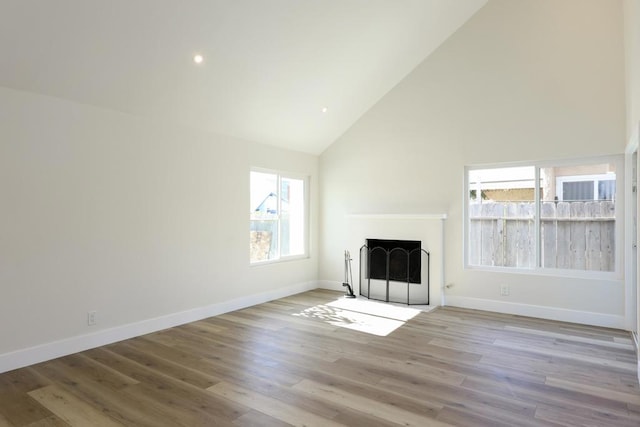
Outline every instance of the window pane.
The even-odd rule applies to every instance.
[[[577,182],[564,182],[562,188],[563,195],[562,200],[567,201],[577,201],[594,200],[594,181],[579,181]]]
[[[277,190],[277,175],[252,171],[250,175],[250,195],[251,219],[277,219],[278,209]]]
[[[615,180],[602,180],[598,182],[598,200],[614,200],[615,192]]]
[[[535,267],[535,248],[534,197],[535,167],[517,167],[471,170],[469,174],[469,260],[470,265],[530,268]]]
[[[278,257],[278,222],[274,220],[256,221],[252,220],[250,227],[250,261],[253,262],[274,259]]]
[[[304,233],[305,229],[304,222],[304,180],[288,178],[283,177],[281,181],[281,250],[282,257],[283,256],[304,254]]]
[[[278,216],[277,175],[273,174],[251,171],[250,176],[250,206],[251,210],[250,215],[250,262],[269,260],[278,258]]]
[[[558,167],[540,168],[542,194],[540,210],[541,214],[540,228],[541,232],[541,267],[552,268],[597,271],[614,271],[615,267],[615,196],[615,165],[609,163]]]

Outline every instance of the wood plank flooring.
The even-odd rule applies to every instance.
[[[341,293],[317,290],[28,367],[0,375],[0,426],[345,426],[640,426],[640,390],[636,375],[637,359],[628,332],[448,307],[420,313],[384,337],[357,331],[359,313],[352,314],[328,304],[342,297]]]

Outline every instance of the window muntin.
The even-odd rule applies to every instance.
[[[276,173],[251,170],[250,175],[250,262],[254,263],[277,260],[289,257],[304,256],[306,251],[306,179]]]
[[[616,246],[616,162],[607,160],[566,165],[481,168],[467,168],[467,264],[471,266],[494,267],[506,267],[524,269],[551,269],[612,272],[616,270],[615,250]]]

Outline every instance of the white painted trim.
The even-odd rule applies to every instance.
[[[625,329],[625,317],[620,315],[616,315],[592,312],[581,311],[552,307],[515,303],[511,303],[493,300],[455,296],[446,296],[446,305],[450,306],[473,309],[546,319],[589,325],[621,329]]]
[[[625,154],[631,154],[635,151],[639,149],[640,141],[640,122],[639,122],[637,127],[634,127],[633,133],[632,134],[625,148]]]
[[[445,295],[446,287],[445,282],[446,284],[445,277],[446,272],[445,265],[445,218],[441,218],[441,246],[440,248],[442,256],[441,255],[441,260],[440,289],[440,293],[441,291],[439,305],[441,306],[445,306]],[[431,299],[431,295],[429,295],[429,299]]]
[[[442,213],[440,214],[347,214],[346,217],[350,219],[361,219],[384,220],[440,220],[448,218],[446,213]]]
[[[346,288],[342,286],[342,282],[326,280],[321,280],[317,282],[317,286],[319,289],[323,289],[336,291],[340,291],[344,292]],[[352,284],[353,291],[357,296],[359,293],[359,289],[358,289]]]
[[[449,306],[481,310],[502,313],[568,322],[621,329],[624,329],[625,321],[624,316],[564,309],[560,308],[533,305],[516,303],[510,303],[499,301],[475,298],[445,295],[443,306]],[[341,282],[325,280],[318,281],[318,288],[339,291],[344,291]],[[356,295],[359,290],[355,289]]]
[[[7,353],[0,355],[0,373],[5,372],[60,357],[123,340],[215,316],[310,290],[318,288],[318,282],[306,282],[287,287],[235,299],[202,307],[184,311],[100,331],[94,333],[76,336],[65,339]]]
[[[632,149],[634,144],[630,141],[625,152],[625,181],[624,196],[627,202],[624,217],[625,230],[629,230],[625,233],[624,251],[625,263],[625,274],[624,278],[625,286],[625,315],[627,324],[625,329],[632,331],[637,331],[638,324],[637,317],[638,304],[637,299],[637,277],[634,277],[634,262],[637,267],[637,258],[634,259],[634,254],[633,243],[637,240],[637,236],[632,236],[632,231],[634,228],[634,220],[633,216],[634,206],[630,202],[635,199],[632,189],[633,184],[636,180],[633,174],[634,169],[633,160],[633,155],[637,149],[637,146]]]
[[[638,363],[637,376],[640,383],[640,343],[638,333],[632,331],[631,333],[636,354]]]

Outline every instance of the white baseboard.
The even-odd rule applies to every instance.
[[[510,314],[582,324],[620,329],[626,329],[625,317],[623,316],[591,312],[572,310],[560,308],[508,302],[476,298],[445,295],[445,305]],[[317,282],[319,288],[332,290],[345,291],[341,282],[324,280]]]
[[[345,291],[342,282],[324,280],[315,282],[308,282],[266,292],[247,296],[207,306],[116,327],[23,349],[0,355],[0,373],[16,369],[82,351],[199,320],[318,288],[339,291]],[[625,325],[624,316],[619,316],[549,307],[465,297],[446,296],[446,305],[511,314],[623,329]]]
[[[321,280],[317,282],[317,286],[319,289],[323,289],[339,291],[345,292],[345,287],[342,286],[342,282],[333,281],[325,280]],[[356,289],[354,289],[354,293],[358,293]]]
[[[307,282],[262,293],[256,294],[206,306],[125,325],[88,334],[73,337],[11,352],[0,355],[0,373],[12,370],[108,344],[199,320],[281,298],[317,288],[318,282]]]
[[[488,311],[546,319],[596,326],[606,327],[620,329],[625,329],[626,322],[624,316],[582,311],[572,310],[554,307],[542,306],[475,298],[454,296],[447,295],[445,299],[446,305],[450,306]]]

